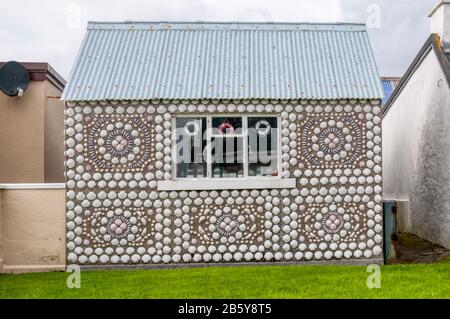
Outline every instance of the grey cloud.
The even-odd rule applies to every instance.
[[[428,15],[438,0],[422,0],[418,1],[404,0],[342,0],[341,3],[343,8],[344,18],[347,21],[361,21],[365,22],[367,18],[367,7],[371,4],[376,4],[380,6],[381,10],[381,29],[369,29],[369,33],[381,75],[390,76],[400,76],[404,73],[426,40],[430,33],[430,27]]]
[[[429,34],[429,25],[427,15],[437,0],[410,1],[406,0],[314,0],[163,0],[130,0],[126,1],[112,0],[60,0],[56,1],[46,0],[15,0],[13,6],[3,5],[0,14],[0,37],[2,41],[0,52],[0,60],[49,61],[66,79],[83,37],[87,20],[113,21],[117,20],[186,21],[202,20],[207,21],[284,21],[295,22],[299,21],[350,22],[365,22],[367,18],[367,5],[374,3],[379,4],[382,10],[382,22],[381,29],[370,29],[370,34],[381,75],[402,75]],[[74,7],[81,10],[81,15],[74,17],[80,21],[80,28],[68,27],[68,21],[73,18],[74,12],[67,10]]]

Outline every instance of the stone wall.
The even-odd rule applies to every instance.
[[[382,229],[381,126],[379,101],[345,101],[157,101],[138,103],[117,102],[87,103],[67,103],[66,112],[67,236],[67,263],[93,265],[122,264],[151,264],[299,261],[364,260],[368,262],[380,261],[382,257]],[[176,114],[277,114],[281,120],[281,142],[282,178],[296,180],[296,188],[164,191],[158,190],[158,181],[173,180],[172,145],[172,121]],[[118,132],[127,138],[127,142],[134,146],[126,153],[117,153],[107,145],[110,137]],[[234,221],[236,225],[232,232],[220,232],[217,225],[225,219]],[[332,151],[323,139],[332,132],[338,139]],[[122,227],[123,231],[119,234],[112,229]]]

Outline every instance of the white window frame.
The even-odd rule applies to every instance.
[[[234,113],[226,114],[220,113],[208,114],[190,113],[188,114],[184,113],[182,114],[174,114],[172,118],[172,126],[173,130],[172,139],[172,180],[158,181],[157,186],[157,191],[207,190],[222,190],[226,189],[230,190],[275,189],[291,189],[296,188],[296,178],[282,178],[281,119],[280,115],[276,113],[258,114],[250,114]],[[246,136],[247,134],[248,117],[277,117],[278,134],[277,138],[278,176],[248,176],[248,139],[244,137],[244,176],[237,178],[212,178],[211,166],[211,143],[209,134],[207,137],[208,166],[207,171],[207,177],[191,178],[177,178],[177,155],[175,129],[176,131],[176,119],[181,117],[198,118],[207,118],[207,127],[211,127],[211,122],[213,117],[224,117],[222,116],[237,117],[243,117],[243,129]]]
[[[189,182],[208,181],[210,180],[215,182],[228,180],[232,181],[245,180],[274,180],[281,179],[282,166],[281,165],[281,136],[280,132],[281,119],[279,115],[270,113],[264,114],[253,114],[231,113],[222,114],[218,113],[212,114],[201,114],[195,113],[187,114],[175,114],[172,119],[173,132],[175,132],[177,118],[206,118],[207,127],[206,131],[207,137],[206,145],[207,149],[207,177],[189,178],[177,178],[177,155],[176,138],[175,134],[172,134],[172,177],[172,181],[185,181]],[[238,117],[242,118],[242,126],[243,134],[227,135],[227,138],[239,137],[243,138],[243,177],[227,178],[212,178],[211,145],[211,138],[214,137],[209,130],[212,126],[212,118],[216,117]],[[277,120],[277,166],[278,176],[248,176],[248,117],[275,117]]]

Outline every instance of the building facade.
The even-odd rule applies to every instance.
[[[385,105],[394,91],[397,85],[398,85],[401,78],[397,77],[382,77],[381,79],[382,85],[384,92],[384,97],[382,100],[382,105]]]
[[[401,231],[409,232],[450,249],[450,201],[448,195],[450,191],[450,163],[448,159],[450,155],[450,142],[449,138],[450,118],[450,44],[450,1],[440,1],[431,14],[431,34],[414,60],[387,103],[383,111],[384,187],[384,197],[399,202],[401,212],[399,222]]]
[[[66,82],[48,63],[23,63],[30,76],[30,85],[22,97],[10,97],[0,92],[0,183],[60,183],[64,182],[64,121],[64,104],[60,99]]]
[[[383,95],[379,77],[364,25],[319,24],[131,23],[91,23],[63,96],[66,103],[67,262],[85,265],[260,262],[347,261],[358,263],[379,263],[383,260],[381,124],[381,99]],[[185,132],[190,141],[196,133],[207,137],[198,144],[205,159],[192,163],[178,162],[177,130]],[[242,154],[243,162],[219,163],[208,161],[215,155],[211,145],[216,139],[235,138],[237,145],[231,155]],[[262,136],[271,136],[270,160],[266,163],[249,161],[252,153],[262,145]],[[249,134],[254,128],[259,136],[255,145],[250,142]]]
[[[19,272],[64,269],[65,259],[65,218],[64,214],[65,196],[64,183],[65,163],[64,104],[60,98],[66,82],[48,63],[25,62],[21,63],[28,72],[30,82],[22,96],[9,96],[0,91],[0,272]],[[5,64],[0,61],[0,68]]]

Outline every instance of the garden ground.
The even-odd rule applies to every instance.
[[[10,275],[4,274],[0,275],[0,298],[253,298],[257,299],[264,298],[450,298],[450,259],[433,264],[408,264],[389,265],[381,267],[381,289],[368,289],[367,284],[368,271],[366,267],[358,266],[278,266],[222,267],[158,270],[132,270],[81,271],[81,289],[69,289],[66,285],[66,280],[69,274],[63,272]]]
[[[367,288],[368,268],[360,266],[264,266],[220,267],[160,270],[127,270],[81,271],[81,289],[68,289],[66,283],[69,273],[60,272],[13,275],[0,274],[0,299],[10,298],[225,298],[263,299],[282,298],[450,298],[450,252],[442,247],[435,245],[409,234],[400,234],[397,246],[397,260],[391,261],[397,264],[381,266],[381,289],[371,289]]]

